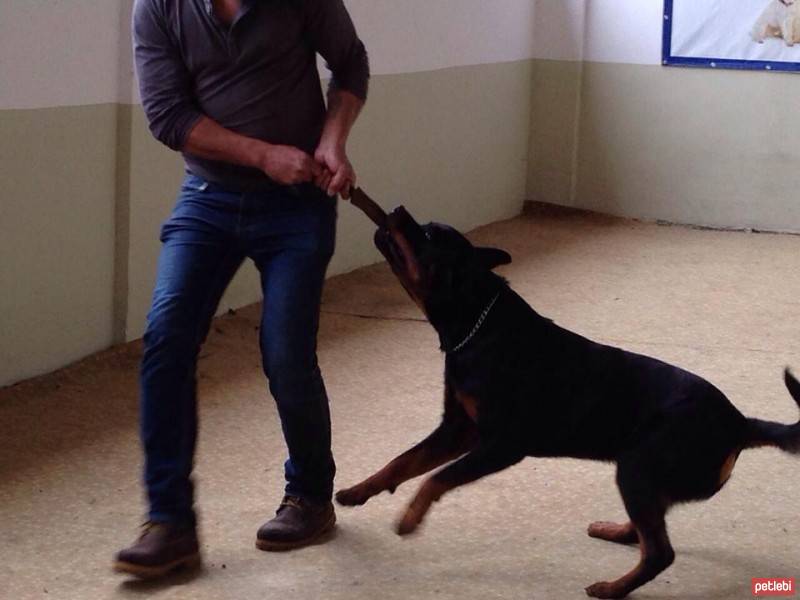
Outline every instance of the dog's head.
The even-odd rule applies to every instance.
[[[402,206],[388,215],[386,227],[378,230],[375,235],[375,245],[388,261],[393,271],[410,296],[429,317],[438,308],[445,307],[471,293],[477,284],[482,279],[494,268],[511,262],[511,255],[500,249],[474,246],[460,233],[450,226],[434,223],[420,226]]]

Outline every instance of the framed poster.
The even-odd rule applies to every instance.
[[[665,0],[663,39],[663,64],[701,67],[792,71],[800,71],[800,0]]]

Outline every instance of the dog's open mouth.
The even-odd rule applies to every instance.
[[[394,241],[388,229],[381,228],[377,230],[374,237],[374,241],[377,248],[390,264],[393,267],[397,266],[401,267],[405,265],[405,258]]]
[[[397,208],[387,216],[386,227],[377,229],[374,238],[375,245],[387,260],[395,273],[408,278],[413,282],[420,281],[420,270],[415,251],[415,245],[419,243],[417,237],[425,237],[422,229],[402,206]]]

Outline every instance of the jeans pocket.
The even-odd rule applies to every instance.
[[[202,192],[207,190],[209,186],[208,182],[199,176],[192,174],[186,174],[181,186],[181,191]]]
[[[159,238],[163,244],[166,240],[168,235],[182,219],[187,211],[186,203],[190,202],[194,199],[199,200],[207,189],[209,184],[202,178],[192,174],[187,173],[182,181],[177,199],[172,209],[168,218],[162,222]]]

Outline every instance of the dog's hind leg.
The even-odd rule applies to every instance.
[[[631,521],[623,524],[610,522],[598,521],[590,524],[588,528],[588,535],[591,537],[622,544],[633,544],[638,542],[638,534],[635,527]]]
[[[619,461],[617,475],[617,482],[627,510],[640,540],[640,560],[636,567],[624,576],[612,582],[598,582],[586,588],[587,595],[598,598],[623,598],[631,592],[654,578],[671,565],[674,560],[674,552],[668,537],[665,520],[667,502],[654,484],[649,479],[647,465],[640,460],[635,459],[627,462]]]
[[[762,13],[754,25],[751,31],[751,37],[755,42],[759,43],[763,43],[767,35],[768,25],[768,21],[766,12]]]

